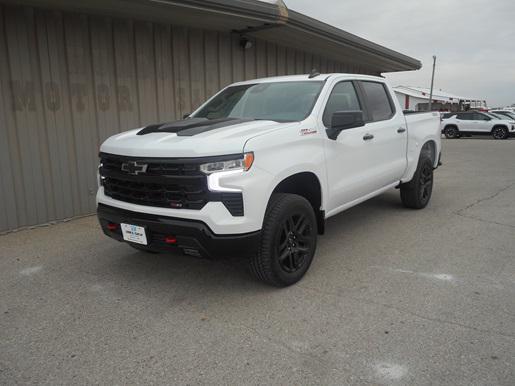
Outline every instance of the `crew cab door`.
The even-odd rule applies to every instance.
[[[341,131],[335,140],[327,138],[325,147],[329,197],[327,205],[328,214],[352,202],[400,180],[406,168],[407,133],[405,120],[401,111],[396,111],[395,106],[387,88],[383,83],[370,81],[342,81],[335,84],[327,100],[321,122],[322,130],[330,129],[332,115],[338,111],[353,111],[360,110],[364,112],[365,125]]]
[[[371,141],[373,145],[374,155],[377,163],[375,171],[375,177],[378,182],[379,188],[386,186],[399,180],[404,173],[407,165],[407,154],[408,132],[405,118],[401,109],[396,109],[394,101],[395,97],[388,88],[385,83],[370,81],[359,81],[362,92],[362,98],[365,102],[366,112],[366,124],[365,126],[374,137]]]

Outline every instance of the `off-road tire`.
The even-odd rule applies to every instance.
[[[405,183],[400,186],[400,194],[402,203],[406,207],[414,209],[421,209],[426,207],[430,200],[433,186],[433,162],[430,156],[423,153],[420,157],[415,173],[411,181]]]
[[[311,205],[304,197],[293,194],[277,193],[272,195],[267,208],[262,228],[260,244],[256,255],[252,256],[250,260],[250,271],[258,280],[277,287],[283,287],[291,285],[299,281],[309,268],[316,250],[317,232],[317,223],[314,211]]]

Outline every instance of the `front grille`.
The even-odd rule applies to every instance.
[[[131,157],[125,157],[105,154],[101,154],[101,162],[103,165],[103,169],[118,172],[122,171],[122,166],[124,162],[134,161],[148,164],[148,168],[145,173],[145,176],[190,176],[205,177],[204,173],[201,173],[199,168],[200,162],[195,163],[184,159],[148,159],[138,159]]]
[[[104,188],[105,194],[115,199],[140,205],[144,205],[169,208],[200,209],[207,203],[206,192],[199,186],[192,184],[185,185],[181,184],[165,184],[136,182],[119,178],[108,177],[104,183]]]
[[[100,153],[101,165],[99,170],[102,180],[105,195],[117,200],[139,205],[168,208],[200,210],[210,201],[221,201],[233,216],[243,216],[243,201],[241,193],[227,193],[209,192],[207,185],[207,176],[200,171],[200,163],[211,162],[211,158],[193,158],[189,159],[169,158],[136,158]]]

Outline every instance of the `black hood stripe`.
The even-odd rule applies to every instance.
[[[175,133],[179,136],[192,136],[209,131],[246,122],[252,121],[252,119],[226,118],[216,119],[211,120],[204,118],[190,118],[186,119],[167,123],[154,124],[147,126],[138,132],[137,135],[143,135],[151,133]]]

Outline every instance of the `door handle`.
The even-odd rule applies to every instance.
[[[366,133],[368,134],[366,134],[363,136],[363,140],[368,141],[366,140],[370,140],[374,138],[374,135],[370,134]]]
[[[407,130],[405,128],[401,127],[399,128],[398,128],[397,132],[399,133],[403,133]]]

